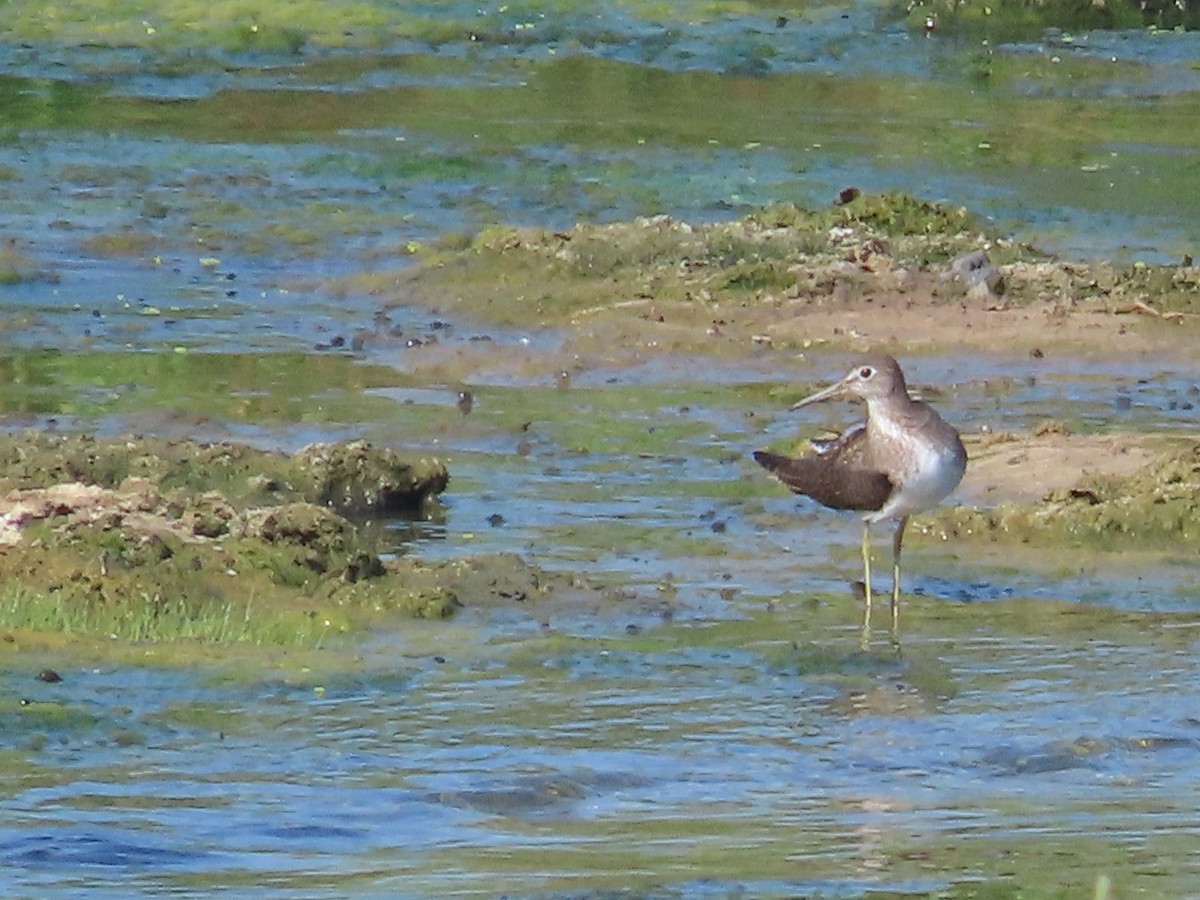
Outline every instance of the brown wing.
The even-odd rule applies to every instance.
[[[834,509],[875,511],[882,508],[890,496],[894,486],[888,476],[866,466],[863,451],[864,428],[854,427],[835,440],[816,443],[818,453],[812,456],[793,458],[765,451],[757,451],[753,454],[756,461],[773,474],[793,492],[807,496],[823,505]]]

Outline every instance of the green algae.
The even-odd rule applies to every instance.
[[[369,556],[370,570],[353,557],[340,572],[333,569],[327,551],[289,542],[270,544],[245,539],[221,542],[212,548],[186,546],[166,557],[143,565],[130,553],[106,554],[99,546],[127,546],[134,538],[119,539],[108,529],[98,534],[74,530],[67,545],[55,546],[44,536],[34,550],[7,550],[4,566],[9,585],[0,596],[0,627],[20,635],[26,632],[57,632],[81,638],[99,637],[125,643],[194,642],[221,645],[241,644],[317,648],[344,635],[360,632],[373,620],[383,617],[446,616],[458,605],[449,590],[433,582],[417,588],[406,583],[403,565],[385,571],[376,557]],[[345,579],[371,579],[365,584]]]
[[[610,671],[636,670],[652,660],[663,669],[696,667],[701,654],[724,658],[732,666],[761,666],[779,676],[799,676],[813,683],[830,684],[852,689],[873,683],[878,677],[904,674],[927,686],[938,685],[930,696],[949,696],[948,673],[933,660],[921,657],[904,663],[891,648],[863,651],[856,642],[817,638],[859,616],[845,597],[823,593],[772,598],[770,611],[743,600],[735,617],[642,629],[621,636],[594,638],[554,634],[523,640],[506,656],[506,664],[516,672],[539,673],[549,679],[568,677],[580,666],[592,667],[602,663]]]
[[[1006,246],[981,228],[966,210],[948,208],[900,194],[859,197],[844,205],[809,212],[790,204],[773,206],[731,222],[692,224],[664,216],[607,225],[580,224],[569,231],[498,227],[483,230],[466,250],[431,250],[422,255],[422,270],[413,278],[414,288],[489,319],[509,323],[523,322],[562,323],[582,313],[629,308],[631,315],[655,319],[654,304],[681,304],[708,311],[722,302],[749,302],[770,294],[825,296],[846,260],[861,247],[902,265],[923,266],[985,245]],[[1019,259],[1022,250],[1009,244],[997,261]]]
[[[97,715],[81,704],[47,699],[33,700],[16,696],[6,695],[0,699],[0,734],[10,734],[23,731],[49,731],[70,733],[89,730],[99,722]]]
[[[967,2],[947,2],[943,0],[914,0],[891,3],[891,14],[904,20],[912,30],[929,30],[931,18],[936,30],[999,41],[1041,38],[1048,27],[1067,31],[1062,43],[1068,47],[1073,41],[1069,33],[1096,30],[1128,30],[1149,27],[1168,29],[1194,29],[1200,25],[1200,13],[1186,5],[1162,0],[1099,2],[1081,2],[1074,0],[971,0]]]
[[[127,438],[106,444],[87,438],[10,438],[10,453],[27,467],[12,473],[10,484],[24,484],[8,494],[8,547],[0,559],[7,587],[0,595],[0,626],[17,647],[41,647],[54,631],[83,642],[102,638],[117,647],[185,644],[316,649],[343,644],[345,638],[414,618],[443,619],[465,604],[540,598],[575,580],[550,576],[514,557],[483,557],[439,563],[379,555],[393,546],[381,530],[349,521],[329,507],[334,505],[358,515],[420,510],[445,486],[445,469],[432,462],[420,480],[389,451],[375,452],[361,444],[310,447],[294,458],[222,445],[213,456],[211,445]],[[66,458],[60,469],[37,465],[35,449]],[[186,460],[186,450],[193,450],[195,468],[213,475],[206,491]],[[295,487],[283,473],[293,462],[301,475]],[[305,485],[311,485],[321,506],[303,500]],[[71,446],[84,447],[84,465],[72,460]],[[192,658],[186,650],[154,661]],[[117,482],[113,489],[94,482]]]
[[[385,419],[396,414],[395,403],[371,392],[376,389],[410,383],[390,367],[367,365],[341,354],[164,352],[151,353],[45,350],[9,350],[0,360],[4,390],[0,395],[0,408],[6,412],[87,416],[152,414],[162,416],[190,414],[201,417],[266,426],[290,423],[343,423]],[[137,309],[105,310],[105,315],[139,317]]]
[[[1036,504],[1003,503],[993,508],[963,507],[937,510],[929,515],[942,535],[956,539],[982,539],[1002,543],[1015,542],[1042,547],[1059,545],[1106,550],[1178,550],[1195,545],[1200,536],[1200,444],[1187,443],[1168,451],[1153,462],[1129,476],[1084,475],[1073,487],[1053,491]]]
[[[210,526],[198,520],[218,516],[227,522],[233,515],[226,508],[206,511],[207,491],[221,491],[220,502],[273,499],[276,505],[289,501],[328,506],[352,516],[419,510],[448,484],[446,466],[434,459],[406,460],[393,450],[358,442],[330,445],[312,444],[293,454],[256,450],[245,445],[136,437],[104,440],[88,434],[48,434],[29,432],[0,439],[0,488],[24,490],[73,482],[115,489],[131,481],[155,484],[167,502],[181,503],[188,509],[194,532],[210,538],[230,531],[227,525]],[[151,496],[140,502],[151,504],[159,501]]]
[[[530,439],[552,441],[556,447],[580,456],[613,454],[675,455],[684,444],[703,456],[720,456],[730,452],[713,439],[713,424],[692,410],[738,402],[738,398],[755,396],[758,391],[733,387],[674,384],[611,384],[606,386],[540,390],[485,388],[475,391],[476,407],[471,416],[495,429]],[[590,470],[602,473],[605,463],[599,458]]]
[[[844,204],[810,212],[786,203],[728,222],[693,224],[663,216],[606,225],[581,224],[566,232],[499,226],[483,230],[468,247],[427,248],[419,253],[422,265],[415,274],[400,277],[404,303],[415,293],[435,304],[508,325],[590,325],[618,321],[626,324],[612,339],[661,349],[716,352],[729,349],[720,338],[726,328],[739,340],[771,310],[826,306],[852,294],[860,301],[928,290],[936,297],[960,298],[967,288],[957,287],[950,260],[984,248],[1002,280],[1005,306],[1088,303],[1109,314],[1145,311],[1148,298],[1159,313],[1190,315],[1200,313],[1200,268],[1192,266],[1119,266],[1054,261],[983,229],[966,210],[926,202],[902,194],[857,197]],[[777,345],[788,339],[779,333],[770,339]]]
[[[84,240],[83,247],[89,254],[99,257],[144,257],[152,254],[158,240],[154,235],[129,229],[113,232],[100,232],[92,235]]]
[[[628,35],[607,31],[584,17],[576,19],[579,4],[570,0],[550,0],[482,8],[471,5],[392,4],[375,0],[299,0],[283,5],[243,0],[221,0],[215,3],[107,2],[102,0],[64,0],[47,7],[16,6],[5,25],[10,40],[52,42],[68,46],[142,47],[170,57],[192,48],[216,48],[233,53],[295,54],[307,48],[375,48],[404,40],[420,41],[435,46],[449,43],[524,46],[576,41],[591,43],[628,39]],[[782,3],[756,3],[743,0],[703,0],[666,4],[653,0],[624,0],[612,5],[630,17],[674,23],[734,14],[771,15]],[[770,54],[770,46],[764,46],[758,53]]]
[[[576,548],[575,553],[596,558],[612,554],[615,548],[630,547],[640,553],[665,555],[669,558],[694,559],[723,556],[727,552],[724,542],[704,529],[676,531],[651,524],[616,521],[598,521],[555,529],[557,539],[562,545]]]
[[[964,174],[1039,209],[1061,208],[1186,219],[1200,192],[1189,189],[1195,174],[1164,149],[1195,151],[1195,95],[1169,93],[1149,103],[1116,101],[1102,86],[1113,74],[1096,61],[1065,60],[1061,65],[1000,55],[991,62],[985,91],[956,79],[829,78],[808,73],[773,74],[752,84],[757,103],[746,105],[744,80],[716,73],[662,72],[625,63],[576,57],[516,62],[429,60],[414,55],[376,57],[378,68],[417,80],[445,78],[451,85],[357,89],[367,61],[335,58],[317,62],[321,77],[356,89],[296,91],[232,88],[195,99],[128,97],[94,84],[0,78],[0,117],[25,130],[78,129],[233,145],[258,143],[255,152],[221,150],[219,172],[201,164],[183,181],[135,166],[66,166],[49,179],[106,186],[109,196],[128,190],[167,198],[168,218],[138,222],[134,234],[153,233],[157,248],[193,248],[197,242],[301,258],[343,247],[347,237],[378,228],[403,247],[415,214],[406,207],[371,199],[432,186],[456,196],[450,227],[484,228],[513,214],[476,187],[484,183],[512,198],[515,205],[566,211],[583,221],[687,206],[697,191],[667,172],[694,160],[709,168],[715,153],[746,153],[747,138],[772,130],[761,151],[778,157],[785,170],[802,170],[816,158],[861,159],[868,166]],[[278,203],[285,186],[277,172],[295,166],[317,177],[357,179],[338,216],[311,202]],[[759,202],[806,197],[811,188],[783,176],[734,197],[708,192],[705,206],[745,210]],[[727,272],[736,286],[781,286],[788,275],[772,262],[749,259]],[[341,147],[295,160],[286,148],[311,143],[315,135],[335,135]],[[129,218],[122,215],[97,244],[120,243]],[[546,159],[543,148],[567,144],[581,149],[566,159]],[[1078,80],[1097,84],[1097,97],[1076,96]],[[312,80],[308,60],[286,77]],[[238,171],[239,189],[230,191],[230,169]],[[655,165],[663,155],[678,165]],[[272,145],[289,155],[279,162]],[[1121,73],[1141,67],[1122,62]],[[646,144],[656,155],[640,158]]]
[[[11,285],[33,281],[56,281],[58,277],[48,270],[42,268],[36,258],[27,251],[25,243],[14,238],[0,238],[0,285]]]
[[[48,7],[16,9],[8,24],[9,33],[16,39],[54,42],[69,45],[144,46],[164,50],[200,46],[218,46],[231,51],[296,52],[311,40],[337,46],[357,42],[377,43],[387,38],[386,24],[393,19],[381,5],[367,2],[322,2],[301,0],[286,7],[234,0],[217,3],[135,3],[115,4],[93,0],[71,0]]]
[[[255,723],[247,712],[240,705],[232,703],[223,703],[207,700],[191,700],[172,703],[159,710],[153,720],[174,727],[179,727],[223,734],[245,733],[251,731]]]
[[[100,440],[90,436],[28,434],[4,437],[0,454],[5,472],[5,588],[0,600],[0,627],[19,631],[57,631],[79,635],[101,635],[127,642],[184,641],[318,646],[328,637],[359,630],[374,613],[442,617],[458,605],[453,591],[434,578],[412,579],[417,564],[384,565],[379,535],[350,521],[338,512],[358,517],[420,512],[448,484],[445,466],[434,460],[404,461],[393,451],[362,444],[311,446],[290,457],[237,445],[141,438]]]

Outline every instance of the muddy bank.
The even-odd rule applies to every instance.
[[[0,438],[0,578],[0,626],[10,634],[53,632],[134,640],[272,644],[310,647],[388,616],[438,618],[449,615],[461,602],[524,601],[551,590],[551,580],[514,557],[483,558],[464,563],[424,564],[395,555],[381,523],[388,515],[432,515],[449,478],[445,465],[434,459],[405,460],[393,451],[361,443],[308,446],[292,457],[233,444],[206,444],[150,438],[99,439],[84,435],[25,434]]]
[[[1012,450],[1005,450],[1006,441],[980,464],[984,472],[975,474],[976,480],[991,480],[998,488],[1005,478],[993,479],[999,468],[1014,467],[1017,481],[1030,481],[1021,475],[1031,463],[1050,475],[1042,477],[1043,494],[1029,498],[1029,489],[999,488],[1000,500],[991,506],[966,505],[934,511],[927,518],[943,536],[1038,545],[1114,549],[1166,550],[1192,546],[1200,535],[1200,442],[1177,439],[1171,448],[1155,453],[1128,436],[1088,439],[1064,452],[1063,442],[1050,437],[1029,440],[1010,436]],[[1051,447],[1049,457],[1039,450]]]
[[[373,291],[389,306],[427,306],[501,324],[569,328],[563,356],[611,363],[634,354],[677,352],[739,356],[759,347],[803,351],[814,349],[887,349],[898,354],[969,348],[1041,356],[1052,352],[1093,354],[1181,352],[1196,337],[1200,314],[1200,267],[1076,263],[1054,259],[989,231],[965,210],[921,201],[903,194],[860,196],[849,190],[844,201],[813,212],[781,204],[731,222],[693,224],[663,216],[610,225],[580,225],[568,231],[497,227],[468,241],[450,240],[423,252],[419,269],[342,281],[340,289]]]

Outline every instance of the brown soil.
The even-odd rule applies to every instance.
[[[1003,503],[1036,503],[1055,492],[1068,489],[1078,484],[1082,474],[1110,477],[1129,477],[1157,458],[1162,453],[1161,442],[1149,436],[1126,433],[1095,435],[1072,435],[1050,431],[1042,434],[965,435],[970,463],[957,495],[965,502],[985,506],[993,506]]]
[[[888,349],[899,355],[960,350],[1018,356],[1130,357],[1167,354],[1182,355],[1194,345],[1200,321],[1179,317],[1168,321],[1136,305],[1113,307],[1109,302],[1091,299],[1076,302],[1070,310],[1057,301],[1044,300],[1013,307],[987,299],[946,300],[927,289],[881,292],[868,301],[849,301],[834,308],[805,308],[788,315],[785,307],[779,315],[761,323],[764,334],[778,342]]]

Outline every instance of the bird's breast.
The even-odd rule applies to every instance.
[[[909,423],[886,420],[871,423],[870,446],[873,466],[887,474],[896,487],[886,505],[875,515],[879,519],[902,516],[924,511],[937,505],[956,488],[965,471],[966,457],[957,433],[933,413],[931,418],[914,427]]]

